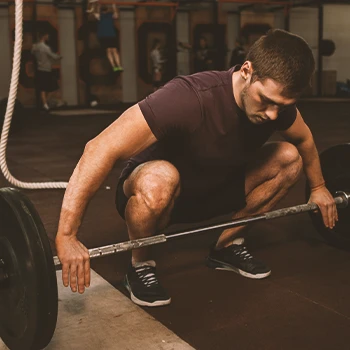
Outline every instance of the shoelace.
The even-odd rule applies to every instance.
[[[233,249],[234,253],[244,260],[252,260],[253,258],[253,257],[248,251],[246,247],[242,245],[233,245]]]
[[[155,275],[154,271],[154,267],[150,266],[141,266],[135,270],[138,276],[142,282],[146,287],[150,287],[158,284],[158,281]]]

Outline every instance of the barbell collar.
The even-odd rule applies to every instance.
[[[165,242],[170,239],[216,229],[227,229],[245,225],[256,222],[274,219],[287,216],[294,215],[306,212],[318,210],[318,206],[314,203],[309,203],[276,210],[259,215],[237,219],[222,223],[206,226],[184,231],[171,234],[166,236],[162,234],[144,238],[119,243],[95,248],[89,250],[89,257],[92,259],[144,247]],[[338,191],[334,199],[337,207],[344,208],[348,206],[349,199],[350,195],[347,193],[342,191]],[[62,264],[56,255],[54,261],[55,266],[58,267]]]
[[[336,203],[338,208],[344,208],[348,207],[350,198],[350,193],[348,193],[344,191],[338,191],[336,192],[335,193],[335,197]],[[336,198],[341,198],[342,200],[341,202],[340,200],[338,204]]]

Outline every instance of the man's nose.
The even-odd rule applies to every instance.
[[[276,120],[278,116],[278,107],[276,106],[270,106],[270,108],[269,106],[265,112],[266,117],[267,117],[271,120]]]

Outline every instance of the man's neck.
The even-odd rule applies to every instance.
[[[240,109],[243,109],[243,107],[241,99],[241,91],[243,90],[244,84],[244,80],[242,79],[239,71],[237,71],[232,74],[232,79],[233,93],[235,100],[237,104]]]

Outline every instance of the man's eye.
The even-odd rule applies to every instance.
[[[288,106],[280,106],[279,109],[280,112],[284,111],[287,107]]]

